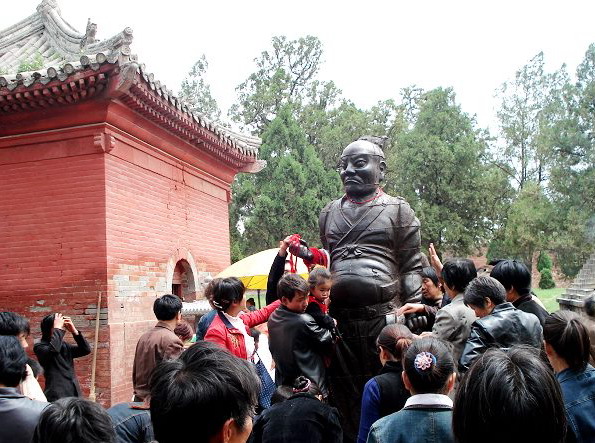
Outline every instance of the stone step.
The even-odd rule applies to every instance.
[[[592,294],[594,290],[590,289],[579,288],[573,287],[569,287],[571,288],[567,288],[567,289],[563,295],[565,296],[569,296],[573,298],[577,298],[578,297],[583,298],[588,296]]]
[[[558,297],[556,300],[560,306],[565,305],[576,307],[583,307],[584,303],[582,300],[573,299],[565,297]]]
[[[591,287],[595,288],[595,277],[588,277],[584,278],[577,278],[574,283],[575,284],[581,287]]]

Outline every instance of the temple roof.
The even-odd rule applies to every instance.
[[[110,73],[125,72],[134,77],[130,82],[132,87],[124,101],[139,111],[159,105],[161,113],[176,121],[165,122],[163,118],[153,119],[177,133],[184,134],[188,140],[198,140],[198,136],[190,134],[193,130],[206,129],[217,138],[218,144],[235,151],[245,159],[240,163],[258,163],[247,169],[254,173],[264,165],[256,159],[261,142],[259,138],[237,133],[211,120],[199,113],[193,113],[163,84],[131,53],[132,29],[128,28],[106,40],[96,40],[97,25],[89,22],[85,33],[79,32],[64,19],[55,0],[43,0],[34,14],[0,32],[0,114],[16,112],[51,105],[62,105],[89,98],[106,87]],[[157,97],[148,97],[149,93]]]

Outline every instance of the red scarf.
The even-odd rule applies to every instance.
[[[310,295],[309,298],[309,303],[317,303],[323,313],[326,314],[328,313],[328,305],[325,304],[316,299],[313,295]]]

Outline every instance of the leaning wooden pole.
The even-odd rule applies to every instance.
[[[94,343],[92,364],[91,373],[90,390],[89,399],[96,402],[95,380],[96,376],[96,366],[98,349],[99,335],[100,316],[101,306],[102,293],[101,289],[98,293],[97,308],[96,313],[95,334]]]

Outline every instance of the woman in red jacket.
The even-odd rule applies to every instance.
[[[244,294],[245,288],[242,282],[234,277],[222,279],[212,292],[212,304],[218,310],[203,339],[218,344],[227,349],[233,354],[241,358],[251,360],[255,351],[255,341],[250,332],[250,328],[266,322],[271,314],[281,304],[278,300],[259,310],[249,312],[246,308]]]

